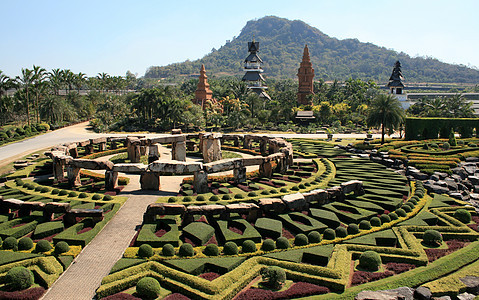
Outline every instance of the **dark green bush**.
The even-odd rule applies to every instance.
[[[269,266],[267,267],[262,269],[261,272],[262,280],[263,278],[263,283],[273,289],[280,289],[286,281],[286,275],[285,271],[281,268],[277,266]]]
[[[210,197],[209,200],[210,201],[214,201],[215,202],[220,200],[218,196],[216,195],[214,195]]]
[[[190,202],[194,199],[190,196],[185,196],[187,197],[184,197],[182,201],[185,202]]]
[[[380,217],[380,220],[382,224],[387,223],[389,223],[391,220],[390,216],[386,214],[382,214]]]
[[[6,237],[2,245],[3,249],[8,250],[16,249],[18,245],[17,239],[13,237]]]
[[[51,192],[51,194],[59,194],[60,190],[55,188],[55,190],[54,188]]]
[[[380,218],[376,217],[372,217],[370,220],[371,227],[372,226],[377,227],[381,226],[381,222]]]
[[[394,212],[391,212],[387,215],[389,216],[391,220],[396,220],[398,219],[398,215]]]
[[[34,276],[32,272],[28,269],[24,267],[14,267],[8,271],[5,277],[5,283],[7,283],[10,289],[15,291],[24,290],[28,288],[33,285],[34,281]]]
[[[81,198],[87,198],[87,194],[83,192],[81,193],[80,193],[78,197]]]
[[[243,242],[242,247],[242,252],[245,253],[250,253],[255,252],[257,251],[256,244],[251,240],[247,240]]]
[[[137,256],[143,258],[148,258],[152,256],[153,256],[154,252],[153,253],[153,248],[148,244],[143,244],[139,247]]]
[[[40,192],[42,190],[42,186],[36,186],[34,190],[38,192]]]
[[[97,194],[94,194],[92,197],[93,200],[100,200],[101,199],[101,195]]]
[[[27,187],[26,185],[27,189],[32,190],[36,189],[35,188],[35,185],[34,185],[30,183],[28,183]]]
[[[257,193],[253,191],[252,191],[248,193],[248,196],[251,197],[256,197],[257,195]]]
[[[300,188],[298,186],[294,186],[290,188],[292,189],[290,190],[295,191],[299,191]]]
[[[281,188],[280,191],[282,193],[284,193],[288,191],[287,188]]]
[[[68,252],[70,249],[70,248],[67,242],[63,241],[59,241],[55,246],[54,251],[56,255]]]
[[[41,189],[41,193],[46,193],[50,191],[51,190],[47,187],[42,187]]]
[[[230,200],[231,198],[229,194],[226,194],[222,196],[222,199],[225,200]]]
[[[104,195],[103,200],[105,201],[109,201],[113,199],[114,198],[110,195]]]
[[[68,197],[76,197],[77,195],[78,194],[74,191],[70,191],[72,192],[69,192]]]
[[[24,184],[23,180],[19,178],[16,178],[15,181],[16,185],[21,186],[25,185]]]
[[[444,142],[442,146],[443,149],[445,150],[449,150],[451,145],[447,142]]]
[[[297,246],[304,246],[309,244],[309,242],[308,237],[304,234],[300,233],[302,234],[298,234],[295,236],[294,245]]]
[[[343,238],[347,236],[348,234],[347,229],[344,227],[343,227],[340,226],[335,229],[335,235],[338,237]]]
[[[49,241],[45,240],[41,240],[37,242],[35,249],[36,252],[40,252],[41,253],[50,251],[52,248],[51,243]]]
[[[359,260],[359,267],[371,271],[377,271],[381,265],[382,263],[380,255],[377,252],[373,251],[365,251],[360,255]]]
[[[321,242],[321,235],[316,231],[310,231],[307,236],[310,243],[317,243]]]
[[[199,201],[206,201],[205,197],[202,195],[198,195],[200,196],[197,196],[196,200]]]
[[[468,210],[462,209],[457,209],[454,214],[454,218],[455,218],[465,224],[466,224],[470,223],[472,219],[471,214]]]
[[[164,256],[173,256],[175,255],[175,251],[174,247],[170,244],[165,244],[162,248],[161,254]]]
[[[32,249],[34,245],[33,244],[33,240],[29,237],[22,237],[18,242],[18,250],[28,250]]]
[[[370,230],[372,227],[369,221],[365,220],[362,220],[359,224],[359,228],[363,230]]]
[[[179,256],[188,257],[194,256],[195,253],[192,245],[188,243],[185,243],[181,245],[178,252]]]
[[[298,185],[299,189],[304,189],[307,187],[305,185],[301,183],[301,184]]]
[[[336,234],[335,230],[331,229],[332,228],[327,228],[323,233],[323,238],[326,240],[332,240],[336,238]]]
[[[236,243],[229,241],[231,242],[226,242],[223,248],[223,253],[226,255],[234,255],[238,254],[238,245],[237,247]]]
[[[423,242],[428,245],[436,246],[441,244],[443,240],[442,236],[440,232],[436,230],[429,229],[424,232],[423,238]]]
[[[276,247],[275,242],[271,239],[267,239],[263,241],[261,248],[261,250],[266,251],[271,251],[276,249]]]
[[[276,247],[279,249],[287,249],[291,246],[288,239],[284,237],[279,237],[276,241]]]
[[[145,277],[140,279],[137,283],[136,288],[136,292],[141,298],[146,299],[156,299],[160,294],[161,288],[159,283],[155,278],[151,277]]]
[[[402,217],[406,217],[407,215],[406,211],[404,209],[400,208],[398,209],[394,212],[398,215],[396,216]]]
[[[267,190],[264,190],[260,192],[262,193],[260,194],[264,195],[268,195],[271,193]]]
[[[348,234],[353,235],[359,233],[359,226],[357,224],[353,223],[352,223],[348,225],[347,230]]]
[[[168,203],[173,203],[177,201],[177,198],[175,197],[169,197],[168,199]]]
[[[218,256],[219,254],[219,250],[217,245],[215,244],[209,244],[204,248],[203,253],[208,256]]]
[[[404,204],[406,205],[401,206],[402,209],[407,213],[411,212],[412,210],[411,206]]]

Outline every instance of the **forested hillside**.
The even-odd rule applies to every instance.
[[[341,40],[330,37],[319,30],[299,20],[293,21],[273,16],[269,16],[256,20],[249,21],[239,35],[219,49],[215,50],[198,60],[172,64],[165,66],[152,66],[146,71],[145,78],[178,78],[193,74],[198,74],[201,64],[205,64],[208,74],[216,76],[227,75],[243,75],[242,64],[247,54],[247,43],[255,36],[256,41],[260,41],[260,55],[264,61],[265,77],[270,78],[296,78],[297,69],[301,60],[304,45],[308,44],[317,79],[321,78],[325,80],[345,80],[350,77],[381,82],[387,81],[395,61],[400,59],[407,82],[438,82],[479,83],[479,71],[463,66],[444,63],[432,58],[413,58],[404,53],[400,53],[369,43],[363,43],[355,39],[347,39]]]

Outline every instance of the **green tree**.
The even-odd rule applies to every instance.
[[[34,72],[31,70],[25,68],[25,69],[22,68],[22,73],[21,77],[17,76],[17,81],[19,82],[20,86],[25,92],[26,107],[27,123],[30,127],[30,110],[29,106],[30,106],[29,92],[34,81]]]
[[[400,125],[403,121],[405,116],[405,113],[401,106],[400,102],[393,96],[389,94],[380,94],[372,101],[367,118],[367,122],[368,126],[381,126],[381,144],[385,143],[384,142],[385,129],[388,129],[389,132],[393,132],[393,130],[398,129]]]
[[[33,65],[33,73],[34,71],[33,80],[33,91],[35,95],[35,110],[36,122],[39,123],[40,121],[39,100],[45,93],[47,87],[45,82],[47,74],[46,69]]]

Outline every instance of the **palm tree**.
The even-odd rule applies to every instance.
[[[27,122],[30,127],[30,121],[29,100],[29,90],[34,80],[34,72],[31,70],[22,68],[22,76],[20,77],[17,76],[17,80],[25,91],[26,102],[27,116]]]
[[[75,84],[75,79],[76,75],[70,70],[68,69],[64,69],[66,70],[62,70],[62,75],[63,81],[66,85],[68,89],[68,94],[70,94],[70,93],[73,88],[74,82]]]
[[[55,95],[59,95],[59,92],[63,85],[63,75],[62,70],[58,69],[52,69],[52,71],[48,73],[49,82],[54,94]]]
[[[14,82],[11,78],[4,74],[3,75],[3,71],[0,70],[0,97],[4,96],[7,92],[7,90],[13,87],[14,86]]]
[[[372,100],[369,112],[367,118],[367,122],[368,126],[381,126],[381,144],[385,143],[384,142],[385,129],[387,128],[390,132],[398,128],[403,121],[405,116],[405,113],[399,101],[393,96],[389,94],[381,94]]]
[[[97,78],[99,79],[100,83],[100,88],[102,91],[108,86],[110,75],[107,75],[109,74],[102,72],[104,73],[98,73]]]
[[[38,66],[33,65],[33,71],[34,75],[33,82],[33,86],[35,94],[35,108],[36,122],[38,123],[40,122],[39,103],[38,105],[40,96],[45,90],[45,85],[46,71],[45,69]]]
[[[86,82],[87,78],[86,74],[85,74],[81,72],[77,74],[76,74],[74,79],[74,83],[77,89],[78,94],[79,93],[81,88],[82,88],[83,84]]]

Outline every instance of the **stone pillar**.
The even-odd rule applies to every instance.
[[[128,153],[128,159],[129,159],[131,163],[139,163],[140,161],[141,155],[140,142],[138,141],[134,141],[129,143],[127,151]]]
[[[90,154],[94,153],[94,145],[90,143],[91,144],[86,145],[85,148],[85,152],[87,155]]]
[[[140,156],[148,155],[149,146],[143,145],[142,145],[139,147],[140,151]]]
[[[113,150],[118,149],[118,145],[116,141],[111,141],[110,144],[110,148]]]
[[[109,170],[106,170],[105,173],[105,189],[109,191],[111,191],[115,189],[118,185],[118,172]]]
[[[80,174],[80,168],[72,166],[68,166],[67,169],[67,175],[69,184],[73,187],[75,186],[79,186],[81,185]]]
[[[64,162],[60,159],[57,157],[53,157],[53,168],[54,182],[59,182],[63,181],[64,177]]]
[[[68,152],[69,150],[69,155],[73,157],[73,158],[77,158],[78,156],[78,150],[76,144],[74,145],[70,145],[69,149]]]
[[[246,167],[241,167],[237,168],[234,168],[233,170],[234,182],[237,183],[241,183],[246,181]]]
[[[194,178],[193,185],[195,190],[197,194],[207,193],[208,191],[208,174],[203,170],[198,171],[194,172]]]
[[[235,136],[233,141],[234,143],[234,147],[239,147],[240,145],[240,138],[237,136]]]
[[[268,143],[268,139],[266,137],[262,137],[260,141],[260,151],[263,156],[266,156],[268,154],[267,149]]]
[[[221,144],[220,139],[222,135],[217,133],[212,133],[214,134],[204,134],[201,138],[201,142],[200,140],[203,157],[204,164],[205,163],[207,163],[222,159],[221,146]]]
[[[152,163],[152,162],[160,159],[160,144],[153,144],[149,146],[148,157],[148,163]]]
[[[144,190],[153,190],[157,191],[159,190],[161,186],[160,181],[160,177],[159,173],[147,171],[148,172],[145,172],[141,173],[140,178],[141,189]]]
[[[173,142],[172,145],[172,159],[175,160],[182,161],[186,161],[186,144],[184,141],[180,141],[178,142]]]
[[[107,150],[106,143],[107,142],[102,142],[100,143],[99,144],[99,151],[102,152]]]
[[[246,149],[251,149],[252,145],[252,140],[250,136],[246,136],[245,134],[243,142],[243,148]]]
[[[278,161],[278,169],[281,174],[285,174],[288,168],[288,163],[287,165],[286,157],[282,156]]]
[[[265,177],[270,178],[272,175],[272,162],[268,160],[266,161],[262,161],[264,162],[260,164],[259,173],[260,173],[260,177]]]

